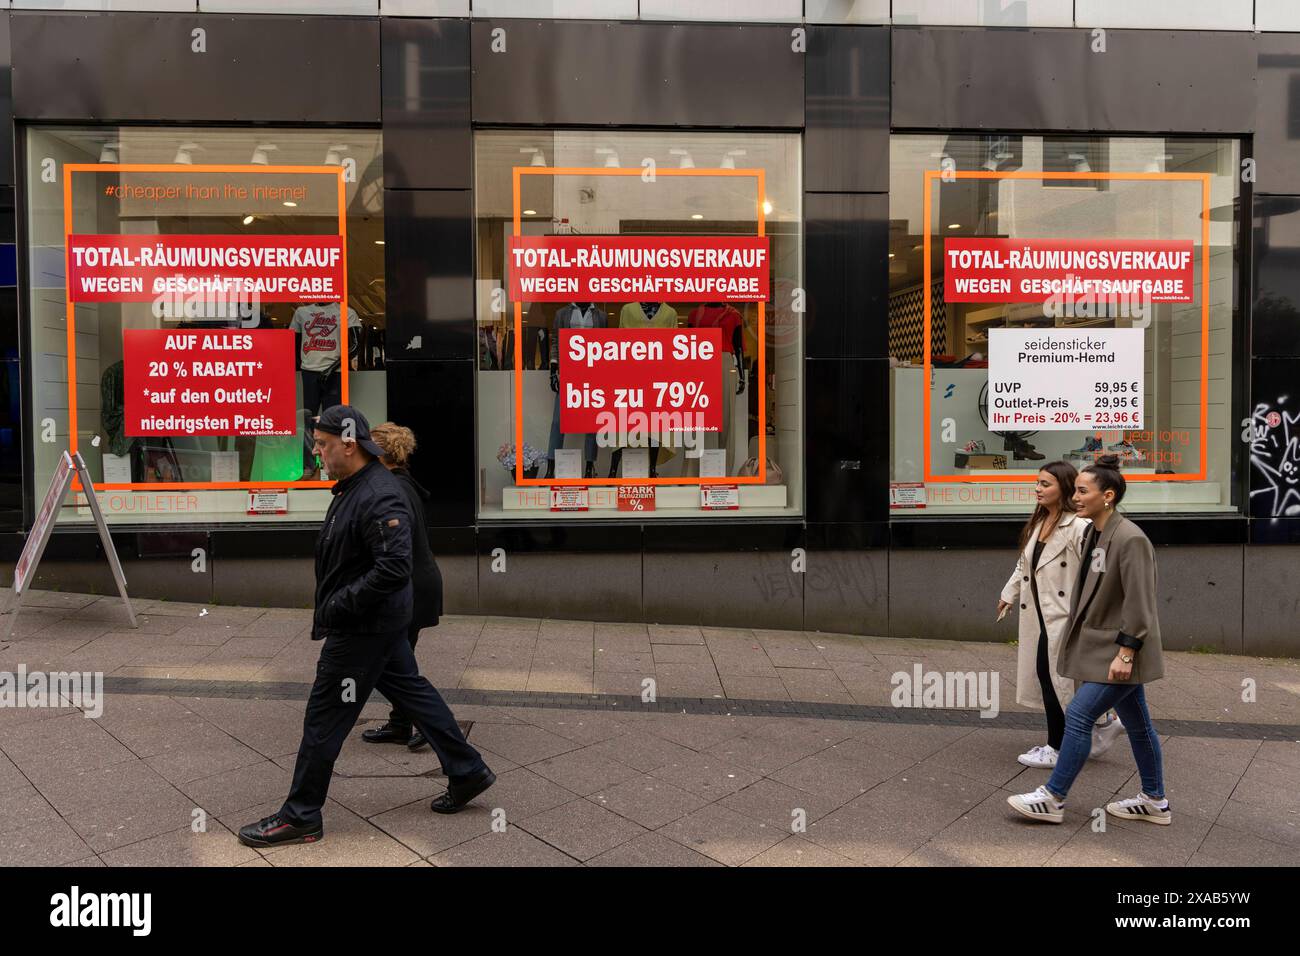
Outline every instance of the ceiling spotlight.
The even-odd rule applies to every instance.
[[[349,150],[350,147],[346,144],[330,145],[323,164],[330,165],[340,165],[342,161],[342,153]]]
[[[525,154],[531,154],[530,166],[541,167],[546,165],[545,156],[541,148],[533,147],[520,147],[519,152]]]
[[[680,156],[678,169],[691,169],[695,168],[695,164],[688,150],[677,148],[669,150],[670,155]]]
[[[286,207],[293,208],[297,208],[297,203],[292,201],[284,201],[283,204]]]
[[[770,215],[774,208],[770,200],[765,199],[762,205],[763,211],[765,215]]]
[[[385,245],[385,241],[381,239],[379,239],[374,241],[376,245],[382,246]]]
[[[701,220],[704,218],[703,214],[696,213],[691,215],[691,219],[696,220]]]
[[[177,152],[173,160],[173,164],[184,164],[189,165],[193,164],[191,152],[198,149],[200,145],[190,142],[179,144]]]
[[[250,160],[250,164],[263,165],[269,165],[269,160],[268,153],[278,149],[277,145],[268,143],[257,145]]]
[[[530,209],[526,209],[522,211],[524,215],[529,216],[536,215],[536,210]]]
[[[121,142],[108,142],[102,146],[99,158],[99,163],[111,163],[115,164],[119,162],[119,151],[121,146]]]
[[[1091,172],[1091,167],[1085,154],[1077,152],[1067,154],[1067,158],[1074,161],[1074,171],[1081,173]]]
[[[599,147],[594,150],[597,156],[605,155],[606,159],[603,165],[607,168],[619,168],[620,164],[618,155],[614,149],[605,147]]]
[[[890,252],[887,257],[891,259],[895,258],[895,253]]]
[[[242,222],[245,226],[249,225],[253,223],[255,218],[253,215],[248,215],[243,218]]]
[[[950,223],[948,226],[949,229],[959,229],[962,225],[959,223]]]
[[[1167,167],[1168,160],[1172,159],[1173,155],[1169,153],[1164,153],[1156,156],[1146,164],[1145,171],[1151,173],[1158,173],[1164,171]]]

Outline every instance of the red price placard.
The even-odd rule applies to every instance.
[[[642,513],[655,511],[656,497],[655,485],[620,485],[617,490],[617,511]]]
[[[124,433],[127,437],[196,435],[219,436],[281,436],[297,434],[297,408],[294,363],[294,333],[288,330],[125,330],[124,334]]]
[[[508,261],[511,300],[517,302],[559,301],[767,301],[769,297],[769,239],[764,236],[511,236]]]
[[[1103,240],[976,238],[948,238],[943,242],[944,288],[946,302],[1042,303],[1054,298],[1118,298],[1154,302],[1191,302],[1193,298],[1193,243],[1189,240]]]
[[[651,435],[722,430],[723,365],[720,328],[683,329],[565,329],[560,331],[559,354],[559,380],[561,404],[561,430],[565,433],[641,433]]]
[[[73,234],[67,237],[67,276],[69,296],[72,302],[150,302],[159,297],[202,297],[271,302],[340,301],[344,286],[343,239],[338,235],[130,235]]]

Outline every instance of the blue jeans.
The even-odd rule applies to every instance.
[[[1164,798],[1161,747],[1147,708],[1143,685],[1083,682],[1066,710],[1066,731],[1055,768],[1046,785],[1048,790],[1063,800],[1089,757],[1091,746],[1093,725],[1102,714],[1113,708],[1124,724],[1140,774],[1143,791],[1147,796],[1157,799]]]
[[[557,390],[555,397],[553,419],[549,442],[547,458],[551,465],[552,473],[556,449],[564,447],[565,435],[561,431],[561,403],[560,394]],[[597,455],[597,437],[595,433],[586,433],[584,437],[584,462],[595,462]],[[550,473],[546,477],[552,477]]]

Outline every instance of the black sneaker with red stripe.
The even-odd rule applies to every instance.
[[[241,828],[238,834],[239,842],[251,847],[269,847],[290,844],[316,842],[323,838],[323,823],[312,826],[298,826],[287,821],[277,813]]]

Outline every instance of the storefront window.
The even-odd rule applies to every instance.
[[[330,480],[311,454],[308,422],[323,406],[347,399],[375,422],[386,418],[384,280],[381,138],[376,130],[99,128],[30,128],[26,134],[33,443],[35,488],[45,487],[64,447],[84,456],[109,522],[276,522],[319,519],[328,505]],[[89,521],[83,497],[81,507],[64,509],[61,521]]]
[[[1061,458],[1081,468],[1103,454],[1117,454],[1130,484],[1124,506],[1133,512],[1224,512],[1238,509],[1232,476],[1234,365],[1233,342],[1239,153],[1234,140],[929,134],[893,136],[891,143],[889,344],[891,357],[891,512],[918,514],[1024,513],[1034,505],[1033,482],[1040,464]]]
[[[485,517],[681,517],[687,515],[795,515],[802,507],[800,286],[802,273],[800,138],[789,134],[554,131],[490,132],[476,136],[478,386],[477,403],[481,515]]]

